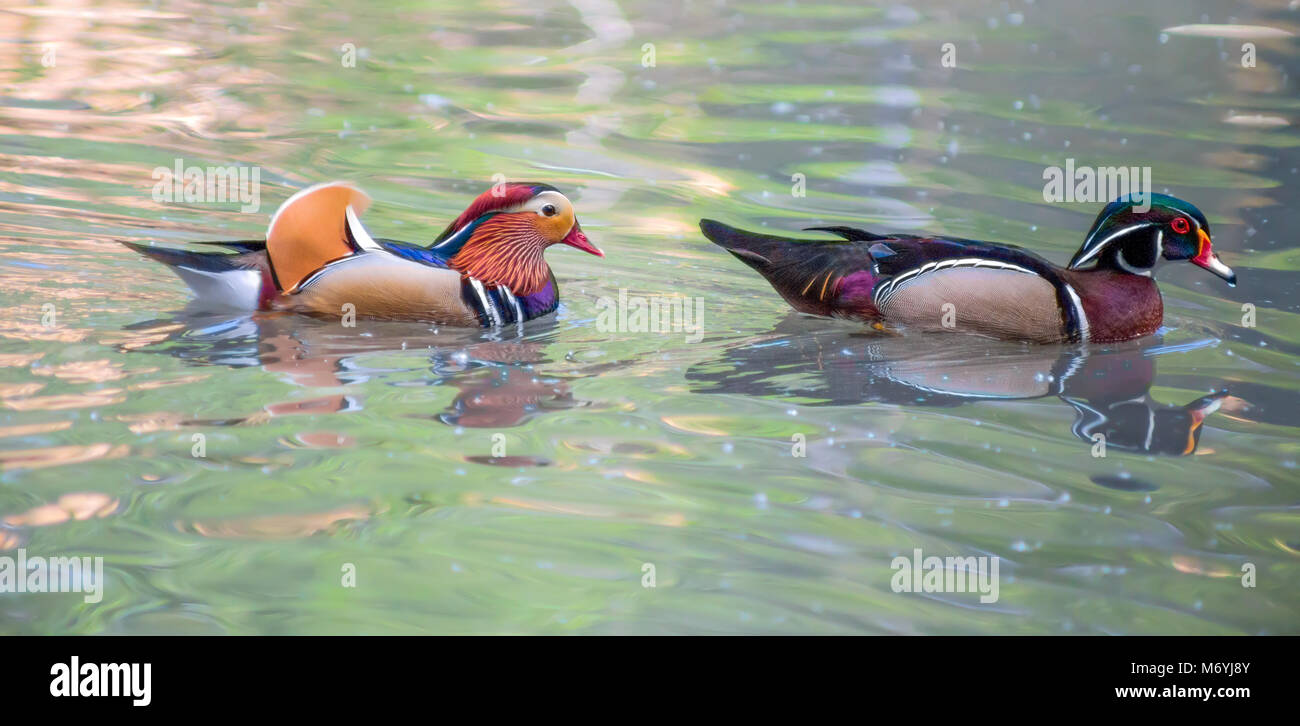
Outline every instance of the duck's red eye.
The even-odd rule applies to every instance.
[[[1174,232],[1178,234],[1187,234],[1190,230],[1190,225],[1187,219],[1182,217],[1176,217],[1171,223],[1171,227]]]

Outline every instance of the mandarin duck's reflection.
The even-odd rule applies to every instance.
[[[543,343],[526,340],[485,340],[481,331],[441,330],[409,324],[361,321],[352,329],[334,322],[284,315],[225,316],[188,312],[172,319],[139,323],[125,330],[119,345],[138,351],[160,352],[204,365],[259,366],[294,384],[314,388],[335,388],[377,378],[390,378],[391,386],[448,385],[459,391],[447,410],[431,418],[456,426],[501,428],[520,425],[538,413],[584,405],[572,397],[566,380],[537,372],[536,366],[550,362]],[[264,411],[245,418],[222,422],[185,422],[191,424],[246,423],[258,417],[339,412],[360,409],[361,403],[353,393],[341,392],[315,398],[266,404]],[[373,354],[397,353],[424,348],[430,374],[416,378],[400,375],[410,369],[375,367]],[[533,339],[546,335],[541,325],[528,331]]]
[[[517,338],[502,341],[478,330],[441,330],[410,323],[390,323],[358,320],[356,327],[345,328],[337,322],[283,314],[225,315],[188,311],[166,319],[143,322],[104,336],[103,341],[124,351],[168,355],[202,366],[258,367],[295,386],[326,391],[326,395],[265,403],[260,409],[231,419],[199,419],[168,411],[121,417],[137,433],[193,427],[257,425],[282,416],[342,413],[363,409],[366,393],[376,388],[350,385],[372,380],[393,386],[446,386],[457,391],[453,400],[442,413],[409,415],[455,426],[501,428],[518,426],[539,413],[587,405],[572,398],[566,378],[540,371],[552,360],[544,354],[550,327],[544,320],[494,333]],[[355,502],[322,511],[259,513],[215,519],[178,519],[176,529],[205,537],[268,540],[308,537],[367,519],[376,511],[371,503]],[[0,520],[0,550],[21,546],[29,535],[25,528],[90,515],[62,514],[65,504],[62,498],[57,506],[39,507],[21,515]],[[294,435],[292,445],[314,448],[345,448],[356,444],[350,436],[309,426]],[[549,465],[549,460],[533,456],[465,456],[466,461],[512,468]],[[264,456],[235,460],[268,464]],[[569,376],[593,375],[599,371],[587,368]]]
[[[1148,454],[1185,455],[1195,452],[1205,418],[1218,409],[1227,393],[1210,394],[1180,406],[1156,402],[1150,396],[1159,346],[1123,346],[1106,351],[1017,344],[974,338],[954,342],[950,336],[911,336],[906,338],[865,334],[837,327],[812,326],[809,321],[793,315],[762,339],[728,349],[719,359],[694,366],[686,374],[695,392],[739,394],[799,399],[817,405],[848,405],[872,402],[918,406],[953,407],[976,401],[1019,400],[1056,396],[1076,410],[1073,435],[1092,444],[1097,433],[1104,435],[1107,447]]]

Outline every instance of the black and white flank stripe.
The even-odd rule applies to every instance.
[[[462,276],[462,298],[476,314],[482,327],[496,327],[525,321],[525,314],[522,304],[509,288],[503,285],[486,285],[481,281],[471,276]]]
[[[877,309],[882,309],[901,287],[920,278],[928,273],[954,268],[976,268],[1004,270],[1036,275],[1036,271],[1012,263],[982,258],[953,258],[930,262],[894,276],[878,285],[873,294],[873,301]]]

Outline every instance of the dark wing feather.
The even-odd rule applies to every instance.
[[[244,253],[264,251],[267,243],[263,240],[237,240],[235,241],[201,241],[190,243],[193,244],[224,247],[240,253]]]
[[[217,273],[245,269],[253,265],[243,255],[217,252],[200,252],[184,249],[148,245],[119,240],[124,245],[149,258],[172,267],[187,267],[197,270]]]
[[[870,248],[880,278],[885,279],[914,269],[931,262],[967,257],[989,259],[1018,265],[1037,272],[1051,270],[1051,263],[1035,254],[1017,246],[957,238],[924,237],[909,235],[897,235],[883,238]]]
[[[701,228],[705,236],[763,275],[784,298],[799,311],[828,316],[834,312],[833,304],[838,284],[845,276],[873,267],[868,244],[861,241],[822,240],[799,240],[745,231],[710,220],[701,220]]]
[[[848,241],[872,241],[889,239],[888,235],[881,235],[855,228],[844,226],[828,226],[826,227],[811,227],[805,228],[805,231],[824,231],[839,235]]]
[[[745,231],[711,220],[701,220],[701,228],[705,236],[762,274],[789,303],[800,311],[824,315],[839,313],[872,317],[875,312],[871,297],[872,290],[880,283],[933,262],[966,257],[1000,261],[1020,266],[1055,282],[1060,279],[1051,263],[1033,253],[1018,247],[972,240],[899,235],[883,235],[843,226],[811,228],[839,235],[844,240],[799,240]]]
[[[376,241],[386,250],[397,256],[431,266],[445,269],[449,267],[448,260],[450,255],[444,250],[427,247],[422,247],[409,243],[388,239],[377,239]]]

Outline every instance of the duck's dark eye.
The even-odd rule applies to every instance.
[[[1187,219],[1182,217],[1176,217],[1171,223],[1171,227],[1174,232],[1178,234],[1187,234],[1190,230],[1190,225]]]
[[[544,216],[551,217],[556,215],[558,211],[555,205],[551,204],[546,204],[541,210]]]

